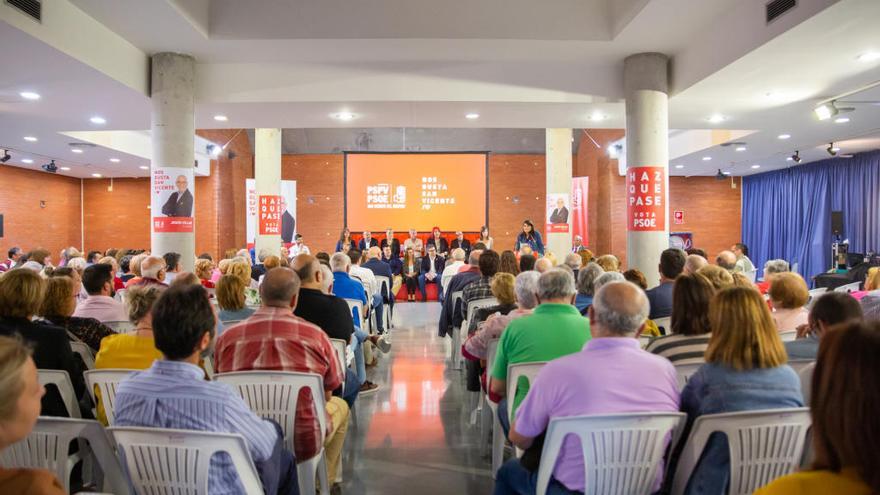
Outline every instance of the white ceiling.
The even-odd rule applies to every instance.
[[[0,4],[0,46],[16,48],[0,51],[0,63],[9,69],[0,74],[0,146],[70,160],[71,175],[87,177],[95,171],[120,176],[142,175],[145,159],[122,155],[123,163],[110,164],[111,151],[100,148],[73,156],[59,132],[94,130],[87,118],[96,112],[109,119],[105,129],[148,129],[150,104],[139,58],[167,50],[193,54],[197,60],[196,125],[200,128],[442,127],[461,128],[624,127],[622,64],[628,54],[659,50],[671,56],[670,129],[747,129],[748,151],[738,152],[703,142],[671,157],[673,175],[711,175],[720,167],[739,176],[789,165],[783,158],[799,148],[806,161],[822,158],[828,141],[845,141],[844,152],[879,147],[880,107],[859,107],[845,126],[811,119],[814,102],[880,78],[880,61],[861,63],[854,58],[868,50],[880,51],[880,3],[875,0],[800,0],[796,8],[768,26],[764,24],[764,0],[497,0],[436,2],[432,0],[374,0],[370,2],[285,0],[60,0],[44,3],[44,25],[35,25],[7,6]],[[24,102],[16,95],[26,88],[43,94],[40,102]],[[329,116],[344,110],[358,115],[352,122],[339,122]],[[109,52],[119,62],[102,65],[94,62]],[[715,112],[729,119],[714,125],[704,119]],[[24,133],[40,134],[38,144],[21,141]],[[211,118],[218,112],[229,116],[229,122],[219,124]],[[608,116],[601,123],[588,120],[594,111]],[[475,122],[462,118],[469,111],[481,114]],[[784,143],[775,138],[783,131],[793,137]],[[101,43],[83,43],[90,37]]]

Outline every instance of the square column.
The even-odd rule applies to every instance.
[[[545,249],[554,253],[558,262],[562,262],[572,246],[571,221],[572,158],[572,129],[567,128],[546,129],[546,191],[547,205],[543,220],[545,235]],[[540,228],[540,222],[535,220],[536,228]]]
[[[255,240],[255,253],[258,257],[260,252],[265,249],[275,256],[280,255],[281,241],[281,213],[284,209],[282,205],[281,188],[281,129],[273,128],[257,128],[255,132],[255,192],[257,199],[257,226]]]

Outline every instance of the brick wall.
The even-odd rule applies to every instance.
[[[530,219],[540,233],[544,236],[544,211],[546,180],[545,176],[546,166],[544,155],[513,155],[491,154],[489,160],[489,220],[490,234],[494,240],[494,249],[501,251],[514,248],[516,237],[521,230],[523,220]]]

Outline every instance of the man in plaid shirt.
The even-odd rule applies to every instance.
[[[215,365],[218,372],[250,371],[254,370],[308,372],[322,376],[328,419],[328,430],[323,443],[327,460],[328,476],[332,483],[340,469],[341,453],[348,424],[349,408],[341,398],[332,396],[332,391],[342,385],[341,375],[331,342],[321,328],[294,315],[301,283],[295,272],[289,268],[279,267],[267,271],[260,289],[262,307],[246,320],[227,329],[217,340],[215,352]],[[313,458],[319,451],[322,437],[311,398],[304,389],[300,395],[296,412],[294,452],[299,462]]]
[[[462,312],[462,320],[466,319],[468,315],[468,307],[470,302],[476,300],[494,297],[491,291],[491,279],[498,271],[500,264],[500,257],[496,251],[488,250],[481,253],[479,260],[479,264],[480,278],[470,283],[463,289],[461,310]],[[461,329],[465,332],[469,329]]]

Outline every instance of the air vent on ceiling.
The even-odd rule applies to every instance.
[[[766,4],[766,23],[768,24],[792,9],[797,6],[797,0],[773,0]]]
[[[7,4],[17,9],[36,20],[41,22],[41,6],[42,0],[6,0]]]

